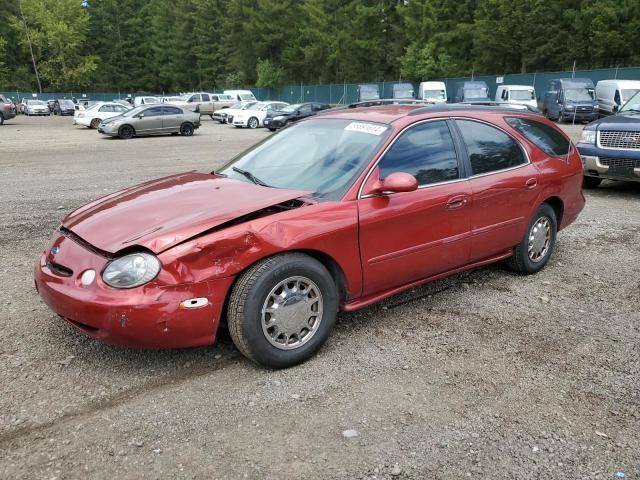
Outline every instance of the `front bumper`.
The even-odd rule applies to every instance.
[[[46,110],[27,110],[27,115],[38,116],[48,116],[50,115],[50,111],[48,109]]]
[[[584,175],[589,176],[616,180],[635,181],[640,182],[640,151],[636,151],[600,148],[594,144],[578,143],[577,146],[581,156],[584,168]]]
[[[69,324],[85,335],[112,344],[145,348],[177,348],[204,345],[213,343],[223,308],[226,295],[233,281],[232,277],[193,283],[164,285],[157,279],[146,285],[126,290],[113,289],[102,282],[100,275],[108,260],[98,254],[91,252],[67,237],[60,236],[52,244],[60,249],[56,255],[44,251],[35,267],[34,276],[36,289],[45,303]],[[180,302],[197,298],[207,298],[206,305],[196,308],[180,308]],[[96,279],[89,286],[81,286],[80,277],[88,269],[96,270]],[[61,275],[59,265],[73,270],[71,275]]]
[[[246,127],[248,119],[242,118],[238,119],[237,117],[232,117],[232,124],[237,127]]]
[[[118,130],[120,125],[116,125],[108,124],[101,123],[98,128],[98,132],[102,134],[113,136],[117,136],[118,134]]]
[[[577,121],[592,121],[598,119],[599,115],[598,116],[598,111],[592,111],[584,112],[572,110],[565,110],[560,112],[561,118],[565,120],[573,121],[574,119]]]

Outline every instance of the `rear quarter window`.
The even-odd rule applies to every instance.
[[[505,117],[505,122],[524,136],[535,145],[547,154],[554,156],[565,156],[569,153],[570,147],[570,142],[565,136],[554,128],[541,122],[536,121],[528,118],[514,117]]]

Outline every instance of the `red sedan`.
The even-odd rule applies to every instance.
[[[544,267],[553,252],[557,232],[574,221],[583,207],[581,158],[571,142],[555,125],[538,115],[492,107],[410,105],[347,109],[329,112],[291,126],[241,154],[218,172],[181,174],[156,180],[106,196],[76,210],[65,218],[53,243],[41,256],[35,267],[35,285],[47,305],[83,334],[115,344],[144,347],[186,347],[213,343],[220,323],[224,319],[239,350],[250,359],[269,367],[286,367],[308,359],[325,342],[340,310],[353,311],[428,281],[498,261],[519,272],[531,275]]]

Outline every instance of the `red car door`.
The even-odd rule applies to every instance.
[[[472,192],[471,211],[471,246],[470,261],[476,261],[494,255],[512,248],[522,241],[530,220],[529,216],[535,205],[538,194],[539,173],[536,167],[530,163],[524,150],[514,138],[496,127],[478,121],[457,119],[456,123],[466,148],[471,176],[469,180]]]
[[[421,122],[406,129],[391,145],[372,172],[365,184],[358,201],[359,219],[359,236],[364,290],[365,295],[444,272],[468,262],[470,241],[470,186],[463,173],[448,122],[443,120]],[[365,194],[370,185],[394,172],[405,172],[414,175],[418,181],[418,191],[372,195]]]

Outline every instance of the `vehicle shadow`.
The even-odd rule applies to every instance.
[[[637,199],[640,194],[640,182],[618,181],[604,180],[598,188],[585,191],[588,196],[602,196],[613,197],[623,199]]]

